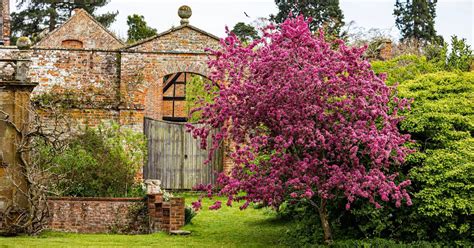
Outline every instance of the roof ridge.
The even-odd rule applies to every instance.
[[[185,24],[177,27],[173,27],[167,30],[148,38],[138,41],[127,46],[125,46],[121,49],[129,49],[135,47],[153,40],[170,33],[187,27],[195,31],[205,35],[214,39],[218,41],[220,40],[220,38],[210,33],[196,27],[189,24]]]
[[[77,11],[82,12],[84,13],[100,27],[115,39],[121,43],[122,45],[126,45],[127,44],[120,39],[112,32],[109,30],[92,16],[91,14],[84,9],[83,8],[79,8],[79,9],[74,10]]]
[[[63,27],[73,20],[79,13],[83,13],[84,14],[95,23],[102,29],[105,31],[121,44],[126,46],[126,43],[125,43],[121,40],[113,33],[105,27],[99,22],[89,13],[84,9],[80,8],[78,8],[74,10],[75,13],[70,18],[50,32],[46,34],[46,36],[36,43],[35,46],[50,37],[57,32]]]

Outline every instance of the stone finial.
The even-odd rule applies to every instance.
[[[148,193],[149,195],[162,193],[161,187],[161,182],[160,180],[148,179],[143,183],[145,183],[147,191],[147,195]]]
[[[181,19],[180,23],[182,24],[180,25],[185,25],[189,24],[189,19],[192,15],[192,11],[190,7],[186,5],[182,5],[184,6],[179,7],[178,11],[178,15]]]
[[[20,50],[29,49],[32,43],[30,39],[27,37],[21,37],[17,39],[16,45]]]

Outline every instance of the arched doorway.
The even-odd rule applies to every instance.
[[[204,76],[196,73],[188,72],[176,72],[178,73],[169,74],[163,77],[162,92],[162,107],[161,112],[162,116],[162,120],[174,122],[187,122],[189,119],[190,109],[191,111],[190,101],[195,100],[196,96],[195,94],[199,92],[195,87],[190,87],[191,85],[197,82],[201,83],[205,81],[210,81]],[[192,91],[188,93],[188,89],[192,89]]]

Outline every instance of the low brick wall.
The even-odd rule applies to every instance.
[[[49,229],[56,231],[83,233],[147,233],[149,229],[148,220],[148,212],[147,212],[144,198],[90,198],[68,197],[50,198],[48,202],[50,210],[50,216]]]
[[[84,233],[126,233],[133,234],[177,230],[184,225],[184,214],[185,203],[184,198],[171,198],[169,202],[165,202],[161,193],[154,195],[148,195],[147,198],[90,198],[70,197],[52,198],[48,199],[48,203],[50,210],[50,216],[49,229],[56,231]]]

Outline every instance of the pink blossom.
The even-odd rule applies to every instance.
[[[213,101],[202,108],[202,126],[187,126],[193,135],[200,138],[202,147],[207,147],[207,138],[212,127],[221,130],[212,137],[212,154],[224,140],[235,146],[230,156],[236,164],[230,175],[220,175],[215,186],[220,189],[219,194],[233,197],[233,201],[244,201],[243,210],[251,202],[260,202],[276,207],[290,198],[318,198],[333,199],[336,192],[347,197],[346,210],[358,198],[364,198],[376,206],[380,206],[376,199],[395,202],[398,207],[404,202],[411,205],[411,199],[405,189],[410,184],[409,180],[396,184],[396,174],[390,174],[391,168],[402,165],[406,157],[411,151],[404,145],[411,140],[409,135],[401,134],[397,128],[400,118],[397,114],[397,110],[410,108],[407,99],[392,100],[395,90],[384,83],[385,76],[378,77],[372,70],[369,63],[361,57],[365,48],[349,47],[339,40],[334,44],[326,42],[322,34],[315,36],[310,32],[307,21],[301,17],[289,18],[277,29],[271,25],[264,30],[264,36],[245,46],[232,34],[221,40],[221,50],[210,52],[215,56],[209,63],[212,82],[220,82],[220,92]],[[201,190],[211,193],[212,188],[200,185]],[[266,157],[255,162],[255,158]]]
[[[216,201],[213,205],[208,208],[211,210],[216,210],[221,208],[221,203],[222,205],[221,201]]]

